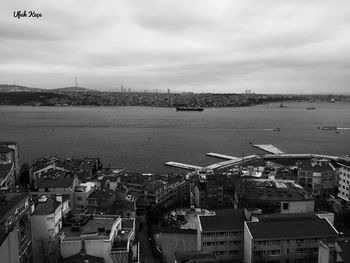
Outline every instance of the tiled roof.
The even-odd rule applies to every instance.
[[[74,178],[70,177],[58,177],[60,178],[50,179],[46,179],[39,184],[39,188],[65,188],[69,187],[73,185]]]
[[[337,233],[334,228],[330,225],[326,219],[317,219],[313,220],[288,221],[274,222],[246,222],[250,232],[254,239],[261,239],[265,238],[270,239],[274,238],[279,239],[299,238],[310,237],[336,237]]]
[[[202,231],[221,231],[230,230],[243,230],[243,226],[245,219],[244,215],[242,210],[228,209],[224,209],[226,210],[216,210],[216,215],[214,216],[199,216],[200,223],[202,228]]]
[[[115,193],[115,192],[111,190],[96,190],[90,194],[88,198],[89,199],[103,199],[101,200],[110,199]]]

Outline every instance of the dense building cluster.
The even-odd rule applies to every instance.
[[[350,249],[346,233],[338,230],[338,216],[340,209],[348,209],[350,180],[350,157],[335,157],[330,159],[312,156],[305,157],[283,158],[266,155],[257,160],[247,158],[238,165],[201,169],[185,174],[168,174],[164,175],[133,173],[120,168],[104,167],[99,158],[74,159],[51,156],[35,160],[30,165],[28,172],[28,181],[24,180],[25,172],[19,169],[19,148],[16,142],[1,142],[0,147],[0,255],[3,262],[143,262],[146,257],[159,257],[164,262],[340,262],[347,262]],[[147,244],[152,249],[153,255],[141,249]]]

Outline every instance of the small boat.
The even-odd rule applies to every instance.
[[[280,131],[280,129],[281,128],[277,127],[272,130],[274,131]]]
[[[313,107],[307,107],[306,110],[315,110],[317,108]]]

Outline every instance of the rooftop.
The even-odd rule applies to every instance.
[[[25,200],[28,196],[28,194],[26,193],[21,193],[1,194],[0,192],[0,217],[5,216],[10,210],[14,208],[20,203]]]
[[[62,259],[62,262],[67,263],[84,263],[88,262],[89,263],[102,263],[104,262],[104,258],[92,256],[80,253],[80,254],[75,255]]]
[[[74,178],[70,177],[57,177],[59,178],[50,179],[46,179],[40,183],[38,187],[41,188],[65,188],[69,187],[73,185]]]
[[[104,200],[112,198],[115,193],[114,191],[110,190],[96,190],[90,194],[88,198],[89,199],[97,199]]]
[[[273,239],[271,238],[280,239],[300,238],[309,237],[335,237],[339,234],[336,231],[326,219],[322,219],[308,220],[302,219],[300,220],[295,220],[291,221],[289,220],[278,222],[246,222],[250,232],[254,239],[264,239],[262,238]]]
[[[217,261],[214,255],[210,253],[206,253],[198,251],[176,251],[175,254],[176,261],[179,263],[202,263],[217,262]]]
[[[303,188],[297,184],[292,181],[285,180],[251,179],[243,181],[245,187],[244,188],[243,199],[249,199],[253,200],[255,199],[259,200],[274,201],[294,201],[309,200],[313,200],[313,197]]]
[[[144,189],[149,191],[153,191],[163,186],[165,184],[162,181],[158,180],[153,180],[155,181],[151,181],[147,183],[144,187]]]
[[[115,222],[117,217],[118,219],[118,215],[114,218],[109,217],[103,218],[94,218],[89,220],[85,225],[81,226],[64,227],[63,230],[65,234],[65,237],[69,238],[88,237],[99,239],[100,238],[109,238],[112,229]]]
[[[200,223],[202,228],[202,231],[211,231],[234,230],[243,230],[244,221],[246,220],[242,210],[228,209],[224,209],[222,210],[215,210],[216,215],[203,216],[199,216]]]
[[[33,216],[38,215],[48,215],[54,213],[56,210],[61,204],[61,203],[52,198],[47,198],[45,202],[39,202],[36,207],[33,213]]]
[[[304,171],[323,172],[327,172],[331,171],[331,172],[335,170],[333,166],[330,164],[328,160],[318,160],[310,159],[312,160],[305,161],[301,161],[298,166],[300,171]]]

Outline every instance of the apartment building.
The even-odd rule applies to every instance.
[[[339,174],[338,197],[348,202],[350,201],[350,157],[344,157],[337,160],[337,164],[339,165]]]
[[[107,216],[103,215],[99,216],[95,215],[92,217],[87,217],[87,223],[81,226],[77,226],[65,227],[62,229],[63,237],[60,244],[60,252],[64,262],[66,258],[69,258],[76,255],[83,254],[95,257],[103,258],[105,263],[122,262],[128,262],[129,255],[131,252],[131,245],[133,241],[135,233],[135,225],[133,219],[127,219],[126,223],[120,216]]]
[[[338,233],[328,220],[324,218],[305,216],[299,216],[292,217],[277,217],[279,216],[261,218],[260,221],[248,222],[244,222],[244,262],[248,263],[253,262],[273,262],[277,263],[306,262],[317,262],[320,241],[325,241],[334,243],[338,235]]]
[[[210,215],[198,216],[199,222],[197,232],[197,249],[205,253],[209,253],[215,255],[217,260],[221,262],[241,262],[243,259],[243,243],[244,223],[245,217],[242,210],[226,209],[215,210],[215,215]]]
[[[39,201],[32,215],[31,220],[32,237],[33,257],[33,261],[38,263],[45,262],[57,262],[58,257],[58,253],[59,239],[58,234],[62,227],[62,203],[58,201],[54,198],[42,196]]]
[[[167,183],[164,182],[159,180],[153,180],[151,181],[146,183],[143,188],[143,193],[144,197],[148,199],[151,205],[160,205],[165,204],[168,198]]]
[[[0,192],[0,261],[8,263],[27,263],[32,262],[32,247],[31,234],[30,211],[29,195],[25,193],[10,193],[4,194]]]
[[[334,166],[327,160],[310,159],[312,160],[304,160],[299,162],[298,167],[298,171],[297,182],[315,197],[327,197],[334,194],[338,186],[338,175],[336,170]]]

